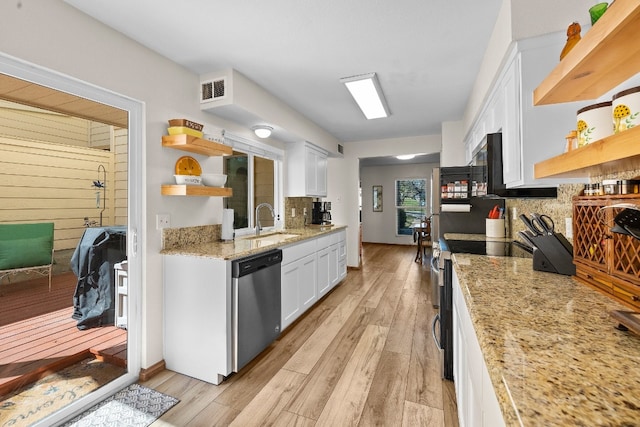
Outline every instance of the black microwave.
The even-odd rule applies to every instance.
[[[492,133],[485,135],[479,147],[474,151],[471,165],[483,168],[482,174],[487,184],[487,195],[511,198],[557,198],[557,187],[531,188],[526,187],[514,188],[506,188],[503,177],[503,164],[502,133]]]

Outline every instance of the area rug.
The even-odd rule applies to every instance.
[[[123,368],[101,361],[91,357],[47,376],[36,382],[22,388],[3,398],[0,402],[0,427],[8,426],[17,427],[28,426],[46,417],[122,375],[127,371]]]
[[[137,384],[132,384],[109,398],[101,402],[82,414],[65,424],[64,427],[87,427],[91,426],[110,427],[147,427],[176,404],[180,401],[175,398]]]

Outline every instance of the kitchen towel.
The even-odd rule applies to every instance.
[[[471,204],[442,204],[441,207],[441,212],[470,212],[471,208]]]

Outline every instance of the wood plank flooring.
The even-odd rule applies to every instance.
[[[9,393],[52,372],[59,370],[92,355],[114,364],[126,367],[127,349],[127,331],[111,326],[81,330],[77,330],[77,321],[71,318],[73,311],[73,295],[76,285],[75,277],[71,272],[71,277],[67,274],[53,277],[51,293],[48,289],[48,278],[38,279],[33,281],[1,285],[0,294],[0,397]]]
[[[181,399],[180,403],[162,416],[152,426],[354,426],[458,426],[457,411],[452,382],[441,379],[440,356],[431,336],[431,322],[435,313],[431,303],[429,263],[415,263],[415,246],[364,244],[363,265],[360,270],[350,270],[345,280],[299,320],[286,330],[280,338],[239,373],[231,376],[218,387],[171,371],[164,371],[142,384]]]

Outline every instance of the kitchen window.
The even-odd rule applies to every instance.
[[[426,199],[426,179],[400,179],[395,181],[396,207],[396,235],[412,235],[411,225],[421,221],[426,215],[426,209],[425,205]]]
[[[224,157],[224,172],[227,176],[227,186],[233,189],[233,196],[225,198],[225,207],[234,210],[234,229],[238,235],[253,232],[256,226],[255,207],[262,203],[268,203],[273,207],[276,214],[274,219],[268,209],[261,209],[259,213],[261,226],[265,228],[275,227],[277,219],[283,220],[281,209],[283,205],[282,198],[282,181],[281,177],[282,163],[282,155],[278,149],[258,142],[249,140],[236,136],[231,136],[227,133],[224,141],[234,146],[233,155]]]

